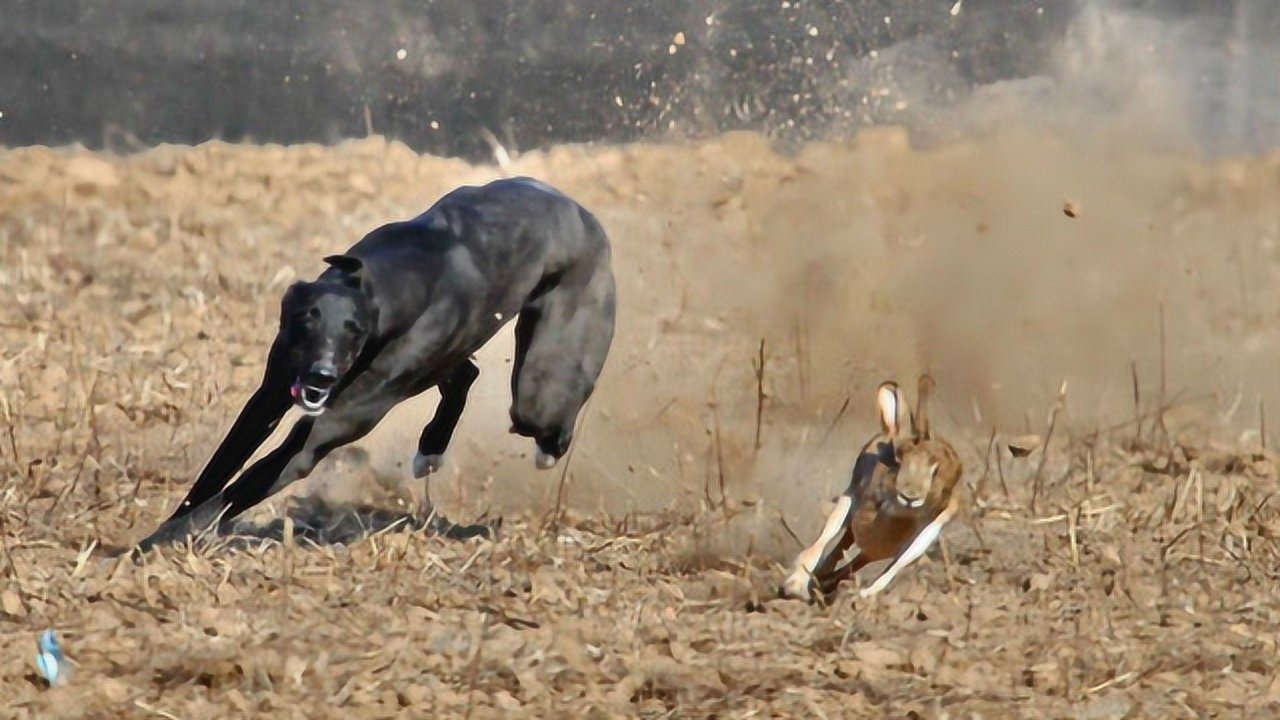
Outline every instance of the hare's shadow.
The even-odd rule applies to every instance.
[[[425,516],[368,505],[331,503],[318,496],[293,498],[286,511],[286,517],[292,521],[294,542],[318,545],[346,545],[377,534],[409,532],[421,532],[454,540],[464,540],[477,537],[494,538],[502,523],[501,518],[486,519],[482,517],[478,523],[466,525],[453,523],[437,512]],[[265,523],[237,520],[224,524],[217,534],[217,541],[233,545],[264,540],[284,541],[287,521],[282,516]]]

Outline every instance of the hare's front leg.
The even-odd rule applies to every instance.
[[[854,540],[850,522],[853,509],[853,499],[847,494],[841,494],[836,501],[836,506],[830,514],[817,541],[798,555],[793,570],[784,583],[782,590],[783,596],[806,600],[813,600],[811,591],[816,583],[821,583],[825,574],[830,573],[844,551],[850,547]]]
[[[869,586],[860,591],[860,596],[864,598],[872,596],[884,590],[899,572],[921,557],[938,538],[943,528],[955,514],[957,508],[953,503],[917,533],[905,550],[897,556],[889,567]]]

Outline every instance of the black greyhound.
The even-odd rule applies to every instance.
[[[613,338],[615,314],[615,288],[608,237],[594,215],[549,185],[527,177],[452,190],[418,218],[378,227],[343,254],[324,258],[329,266],[314,282],[297,282],[283,296],[279,330],[268,354],[264,378],[174,514],[138,547],[174,541],[234,517],[311,472],[330,451],[363,437],[397,404],[438,385],[442,399],[421,433],[412,471],[419,479],[437,470],[479,372],[471,356],[512,318],[517,316],[510,431],[536,441],[538,468],[551,468],[570,446],[577,416],[594,389]],[[292,402],[304,413],[280,446],[226,485],[275,428]]]

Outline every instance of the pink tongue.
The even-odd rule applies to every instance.
[[[296,382],[290,386],[290,391],[291,397],[295,399],[299,398],[301,394],[301,384]]]

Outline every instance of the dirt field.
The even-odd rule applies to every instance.
[[[499,540],[455,542],[394,529],[345,544],[254,542],[234,547],[171,550],[137,565],[102,552],[140,539],[172,508],[256,384],[283,289],[380,223],[417,213],[449,188],[504,172],[425,156],[375,138],[334,147],[166,146],[124,158],[44,149],[0,150],[0,540],[0,715],[20,717],[736,717],[1270,717],[1280,710],[1276,583],[1280,505],[1259,412],[1277,397],[1274,369],[1280,350],[1280,157],[1204,162],[1186,153],[1144,150],[1124,136],[1004,132],[921,151],[900,131],[888,128],[781,156],[757,135],[730,135],[697,143],[604,148],[564,147],[520,157],[505,172],[533,174],[561,187],[595,211],[614,238],[621,316],[614,350],[564,473],[534,471],[531,444],[506,434],[508,337],[482,354],[482,377],[432,496],[453,520],[503,515]],[[963,452],[970,513],[945,533],[947,555],[932,553],[871,603],[846,590],[830,608],[774,599],[785,564],[814,533],[874,422],[870,392],[886,376],[909,382],[926,367],[939,379],[940,428]],[[432,396],[397,410],[375,434],[256,516],[265,523],[292,501],[299,523],[360,503],[401,513],[421,490],[408,480],[407,465]],[[76,667],[70,684],[47,690],[34,671],[35,635],[55,627]],[[1063,380],[1068,382],[1047,449],[1013,459],[1005,444],[1027,431],[1044,435]]]

